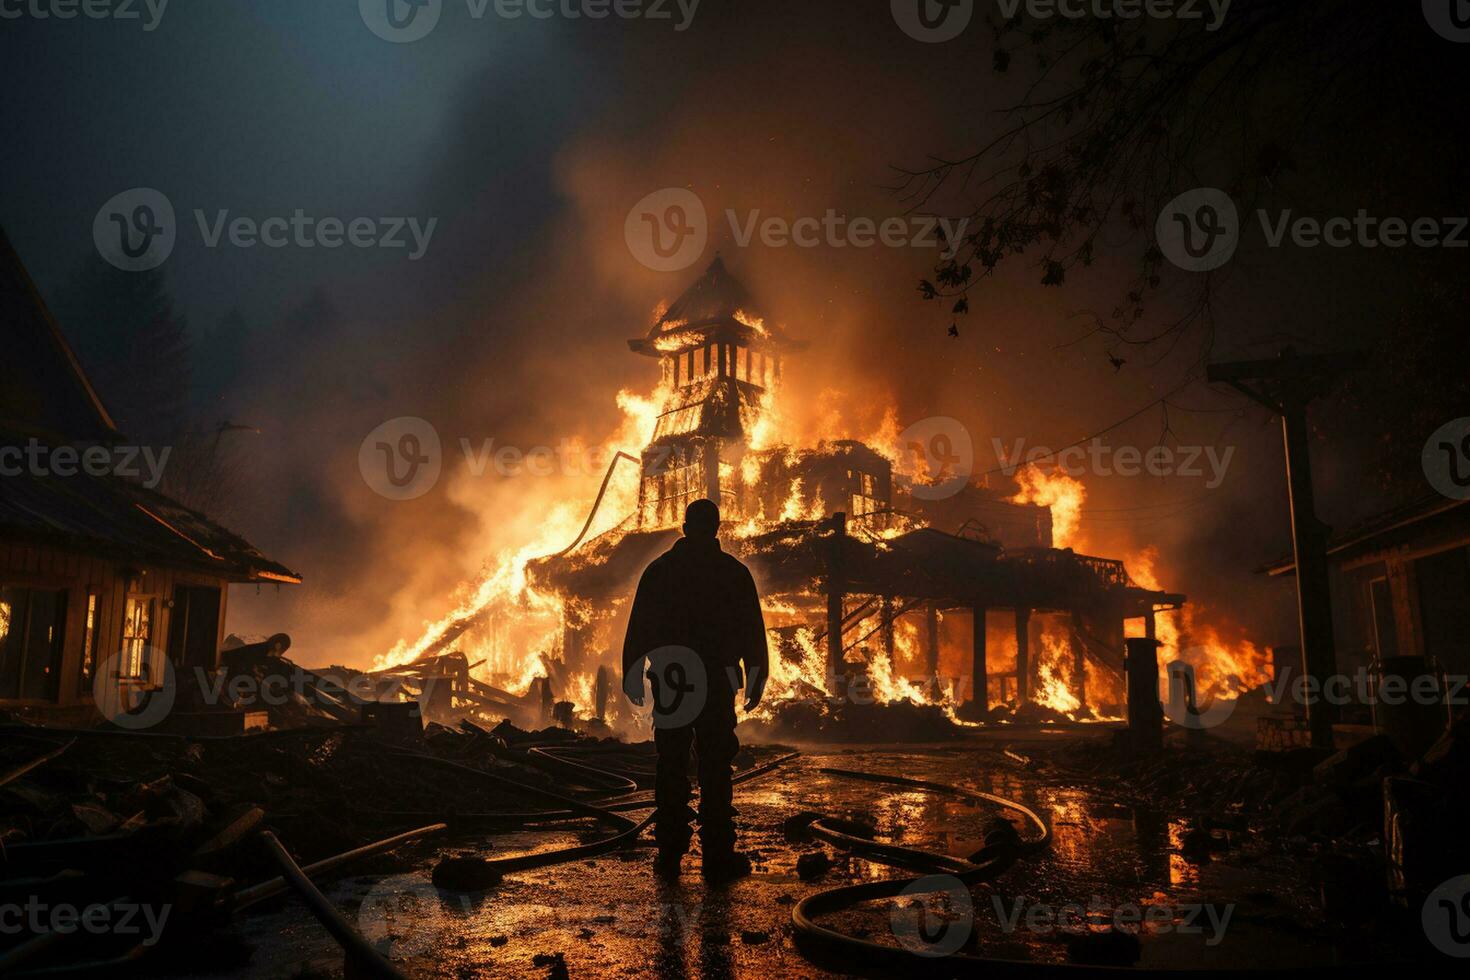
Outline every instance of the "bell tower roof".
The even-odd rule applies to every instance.
[[[721,257],[717,255],[703,274],[672,303],[644,337],[628,341],[634,352],[656,357],[715,341],[742,343],[753,348],[792,349],[803,345],[791,341],[775,328],[767,325],[766,319],[742,282],[729,272]]]

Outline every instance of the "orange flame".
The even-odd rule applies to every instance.
[[[1051,508],[1053,546],[1059,548],[1074,547],[1079,532],[1082,510],[1086,497],[1085,487],[1079,480],[1060,472],[1048,473],[1033,463],[1017,472],[1015,478],[1020,490],[1009,501],[1020,504],[1032,504]]]

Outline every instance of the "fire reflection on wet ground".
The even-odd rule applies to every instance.
[[[795,862],[816,845],[788,842],[782,824],[793,814],[808,810],[872,821],[879,840],[962,856],[980,847],[984,823],[999,811],[918,791],[843,780],[817,771],[825,766],[898,774],[985,790],[1033,806],[1048,816],[1055,834],[1050,852],[1022,861],[973,895],[973,920],[951,925],[966,930],[964,952],[984,956],[1067,963],[1069,940],[1114,917],[1142,919],[1139,967],[1212,968],[1289,967],[1372,957],[1382,951],[1348,948],[1354,938],[1332,934],[1322,923],[1299,866],[1261,840],[1220,840],[1214,858],[1202,864],[1184,856],[1185,815],[1158,812],[1114,799],[1094,788],[1058,783],[1017,768],[1001,750],[1056,735],[1011,733],[974,736],[958,746],[813,747],[783,770],[737,789],[744,848],[754,853],[756,874],[722,889],[705,887],[692,853],[680,883],[664,884],[652,875],[649,848],[512,875],[494,890],[471,896],[438,891],[429,883],[430,853],[422,853],[395,873],[340,881],[330,894],[413,977],[557,976],[562,964],[572,976],[829,976],[803,959],[791,937],[791,906],[806,895],[845,883],[901,876],[897,870],[827,849],[835,863],[820,880],[803,882]],[[247,921],[248,940],[261,944],[250,975],[341,975],[341,953],[294,902]],[[497,857],[575,843],[600,832],[568,829],[445,842],[445,853],[490,846]],[[829,924],[872,941],[894,944],[898,902],[881,902],[846,912]]]

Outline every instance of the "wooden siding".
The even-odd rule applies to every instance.
[[[88,593],[95,591],[99,597],[94,644],[94,659],[99,664],[120,650],[128,586],[125,568],[142,572],[136,592],[157,598],[150,645],[159,650],[167,649],[173,591],[177,585],[212,587],[220,590],[220,611],[215,647],[216,661],[224,637],[228,591],[228,580],[206,574],[138,563],[128,563],[50,547],[14,542],[0,538],[0,584],[67,591],[61,667],[56,702],[45,702],[71,706],[92,702],[91,683],[83,683],[81,672]],[[41,703],[0,700],[0,704]]]

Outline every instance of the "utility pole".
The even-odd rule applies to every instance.
[[[1304,672],[1315,686],[1316,700],[1306,706],[1313,748],[1332,748],[1334,711],[1322,698],[1323,683],[1336,669],[1327,550],[1328,529],[1316,516],[1307,427],[1307,408],[1339,375],[1365,366],[1368,355],[1358,352],[1302,356],[1287,346],[1277,359],[1211,364],[1206,371],[1209,382],[1227,384],[1282,418]]]

